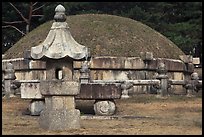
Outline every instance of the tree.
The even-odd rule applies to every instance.
[[[45,5],[44,3],[34,2],[25,3],[21,3],[13,2],[14,3],[8,2],[4,2],[2,3],[3,15],[7,15],[2,17],[2,26],[3,34],[5,35],[2,35],[3,43],[3,50],[5,50],[11,46],[21,37],[27,34],[30,30],[32,21],[35,21],[34,17],[42,17],[43,15],[41,11],[40,11]],[[34,23],[33,23],[33,24],[37,25]]]

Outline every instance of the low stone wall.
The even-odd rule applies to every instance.
[[[159,62],[163,62],[165,64],[168,71],[167,75],[168,75],[169,79],[178,80],[190,79],[190,75],[194,70],[194,65],[191,63],[186,63],[181,60],[177,60],[161,58],[153,58],[147,62],[139,57],[117,57],[106,56],[102,57],[92,57],[89,62],[90,74],[91,80],[132,80],[139,79],[143,80],[148,79],[155,79],[155,76]],[[8,62],[10,62],[14,65],[16,80],[45,80],[46,76],[46,63],[42,61],[25,59],[23,58],[16,58],[18,59],[2,60],[2,74],[4,74],[5,67]],[[83,61],[74,61],[73,67],[74,69],[73,77],[77,82],[79,79],[81,66]],[[150,92],[151,88],[147,86],[135,86],[130,94],[139,93],[143,93]],[[182,85],[171,85],[172,92],[184,92]]]
[[[164,62],[168,71],[167,75],[168,75],[169,79],[176,80],[181,80],[188,79],[190,78],[190,74],[194,71],[194,67],[192,63],[187,63],[181,60],[177,60],[161,58],[154,58],[147,63],[139,57],[92,57],[90,61],[90,65],[89,66],[91,71],[90,74],[92,80],[126,80],[143,79],[141,80],[150,79],[155,79],[155,74],[157,70],[158,65],[160,62]],[[149,90],[153,90],[148,86],[134,86],[130,94],[152,92]],[[82,62],[77,61],[79,62],[74,62],[74,76],[76,80],[79,79],[80,73],[79,69],[80,70],[82,63]],[[172,85],[170,89],[172,93],[173,92],[176,93],[180,93],[185,92],[182,85]]]
[[[15,72],[16,78],[16,80],[45,80],[46,76],[46,63],[42,61],[37,61],[21,58],[18,58],[14,59],[2,60],[2,78],[3,78],[5,67],[6,69],[6,64],[10,62],[11,63],[14,65]]]

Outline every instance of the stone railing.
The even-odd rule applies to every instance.
[[[160,62],[162,62],[165,64],[167,71],[167,75],[169,79],[176,80],[190,80],[190,76],[194,71],[194,66],[191,62],[186,59],[178,60],[173,59],[157,58],[152,58],[151,53],[150,55],[146,53],[146,58],[144,54],[139,57],[110,57],[112,56],[106,57],[93,57],[88,61],[90,73],[90,80],[144,80],[155,79],[155,74],[157,71],[157,67]],[[8,62],[12,63],[15,71],[16,80],[45,80],[46,76],[46,62],[37,60],[26,59],[22,58],[16,58],[18,59],[2,60],[2,80],[4,79],[5,69]],[[81,74],[80,70],[83,63],[83,61],[73,61],[73,78],[77,81],[79,81]],[[134,86],[132,90],[128,93],[133,95],[142,92],[149,93],[153,92],[151,86],[142,85],[140,86]],[[172,92],[184,91],[183,85],[172,85],[171,88]]]

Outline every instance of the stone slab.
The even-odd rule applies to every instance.
[[[42,95],[75,95],[79,94],[80,88],[80,86],[78,82],[71,81],[57,80],[44,80],[40,82],[40,90]]]
[[[21,93],[21,98],[28,99],[42,99],[44,98],[41,93],[40,90],[40,81],[33,81],[35,80],[31,81],[26,81],[28,80],[22,81],[21,79],[20,83],[21,81],[21,88],[20,86],[21,91],[20,89]]]
[[[103,84],[95,83],[89,83],[87,84],[81,84],[80,93],[80,94],[76,96],[76,99],[106,99],[117,99],[121,97],[122,93],[121,87],[119,83],[115,84],[109,84],[105,83],[107,84],[101,83]]]
[[[120,70],[125,69],[144,69],[144,65],[145,65],[142,59],[138,57],[119,57],[107,56],[104,56],[100,57],[92,57],[90,61],[90,69],[122,69]],[[73,63],[74,69],[80,69],[82,64],[82,62],[78,61],[74,61],[74,65]]]

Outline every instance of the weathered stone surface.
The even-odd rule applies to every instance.
[[[140,52],[140,58],[141,56],[142,60],[145,60],[149,61],[153,59],[153,53],[151,52]]]
[[[185,63],[192,63],[193,61],[193,57],[190,55],[180,55],[179,57],[181,60],[182,61]]]
[[[90,74],[91,79],[96,80],[121,80],[136,79],[145,79],[145,76],[144,71],[139,71],[129,70],[125,71],[121,70],[104,70],[100,69],[102,70],[91,70]]]
[[[53,110],[58,109],[63,109],[61,110],[66,109],[75,109],[75,101],[73,96],[48,96],[50,97],[46,97],[45,100],[47,109],[55,109]]]
[[[30,114],[34,116],[39,116],[41,112],[45,107],[45,101],[43,100],[32,100],[30,104],[29,111],[30,109]]]
[[[102,101],[100,100],[96,100],[94,104],[94,111],[96,115],[103,115],[103,116],[107,115],[111,115],[115,114],[116,108],[115,102],[112,100],[106,100]]]
[[[132,89],[133,87],[133,82],[128,82],[126,81],[121,84],[122,92],[121,98],[129,98],[130,97],[129,94],[129,89]]]
[[[100,56],[96,57],[92,57],[90,61],[90,69],[102,69],[100,68],[107,69],[122,69],[120,70],[127,69],[143,69],[144,67],[144,63],[142,59],[138,57],[117,57],[105,56],[99,57]],[[75,60],[73,65],[75,69],[80,68],[81,68],[82,62],[76,61]]]
[[[14,68],[16,71],[21,70],[33,70],[38,69],[36,70],[46,69],[46,63],[43,61],[35,61],[22,58],[18,58],[14,59],[2,60],[2,70],[5,70],[6,66],[7,63],[10,62],[13,64]]]
[[[102,84],[96,83],[90,83],[88,84],[81,84],[80,93],[80,94],[76,96],[76,98],[87,99],[116,99],[121,97],[122,91],[120,85],[120,83],[114,83],[110,84],[112,83],[107,84],[106,82],[106,84],[100,83]]]
[[[192,63],[196,65],[200,64],[200,58],[193,58],[193,59]]]
[[[184,68],[184,72],[193,73],[194,71],[194,64],[192,63],[186,63],[185,67]]]
[[[72,36],[69,30],[68,24],[65,22],[66,20],[65,10],[63,6],[62,5],[58,5],[55,10],[56,13],[55,14],[54,18],[55,22],[53,23],[51,28],[44,42],[37,46],[31,48],[31,57],[35,59],[40,59],[44,57],[50,58],[53,59],[58,59],[63,58],[67,56],[72,58],[75,59],[80,59],[84,58],[88,56],[88,49],[84,46],[76,42]]]
[[[46,69],[46,62],[44,61],[30,61],[29,64],[29,69]]]
[[[182,61],[178,60],[168,59],[156,58],[158,59],[154,59],[150,61],[148,65],[148,69],[152,70],[156,70],[158,65],[159,65],[160,62],[163,62],[165,64],[168,71],[174,71],[179,72],[184,70],[184,67],[185,65]]]
[[[80,111],[76,109],[70,110],[66,109],[48,110],[45,109],[41,112],[39,121],[40,127],[45,129],[52,130],[63,130],[72,129],[76,129],[80,128]]]
[[[125,59],[125,68],[123,69],[143,69],[145,65],[144,63],[140,58],[136,57],[129,57]]]
[[[8,63],[7,62],[4,76],[4,80],[15,80],[16,79],[14,67],[12,63]]]
[[[62,71],[62,79],[66,80],[70,80],[71,82],[73,75],[72,71],[73,69],[73,64],[72,60],[71,60],[67,58],[64,58],[62,59],[57,60],[53,59],[48,59],[46,63],[46,67],[47,65],[46,69],[47,73],[46,71],[46,79],[49,80],[53,80],[51,79],[55,80],[59,79],[59,75],[58,75],[59,73],[57,72]]]
[[[20,68],[24,68],[28,69],[27,62],[24,62],[26,61],[22,58],[18,58],[14,59],[2,60],[2,70],[5,70],[6,68],[6,64],[10,62],[14,65],[14,69],[16,70]]]
[[[78,82],[71,81],[57,80],[44,80],[40,82],[40,90],[42,95],[75,95],[79,94],[79,89],[80,87]]]
[[[172,92],[176,93],[180,94],[178,93],[183,93],[184,92],[183,89],[183,85],[172,85],[171,88]],[[182,72],[174,72],[173,74],[173,78],[170,79],[177,80],[184,80],[184,76]]]
[[[160,93],[161,97],[163,97],[167,96],[168,92],[168,77],[166,73],[167,73],[166,65],[162,62],[160,62],[158,66],[158,71],[157,69],[158,75],[156,78],[160,80],[160,84],[159,87],[161,88],[158,89],[158,93]]]
[[[13,83],[16,78],[15,73],[14,67],[12,63],[7,63],[6,66],[5,70],[4,73],[5,71],[4,77],[2,77],[4,80],[4,84],[5,96],[6,98],[15,97],[14,93],[15,94],[14,86],[15,87],[14,83]]]
[[[30,71],[26,70],[19,70],[15,72],[16,78],[18,80],[45,80],[46,78],[46,71],[44,70],[28,70]]]
[[[21,80],[20,83],[21,81],[21,88],[20,86],[21,90],[21,98],[30,99],[40,99],[44,98],[41,93],[40,90],[40,81],[38,80],[24,80],[26,81]]]

